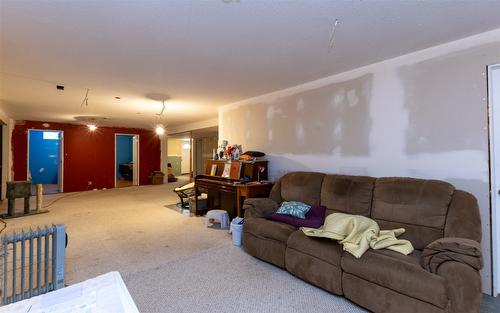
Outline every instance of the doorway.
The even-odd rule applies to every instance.
[[[63,132],[55,130],[28,130],[28,179],[32,181],[33,187],[32,193],[36,194],[36,185],[41,184],[43,187],[43,194],[51,194],[63,192]]]
[[[205,129],[194,131],[192,135],[193,137],[194,147],[193,154],[194,158],[193,163],[194,171],[195,175],[205,174],[205,165],[208,160],[213,159],[213,155],[216,150],[218,146],[218,127],[213,127]]]
[[[198,175],[205,173],[205,165],[207,160],[212,159],[214,150],[217,149],[218,137],[218,126],[201,129],[188,132],[174,134],[170,134],[167,139],[167,149],[168,153],[167,158],[167,163],[171,165],[170,172],[175,176],[181,176],[182,178],[191,179]]]
[[[500,209],[500,64],[488,66],[488,81],[490,132],[490,156],[491,190],[491,212],[492,234],[493,274],[493,295],[496,296],[500,294]]]
[[[171,168],[169,171],[176,177],[182,176],[187,179],[191,178],[192,167],[191,160],[192,162],[191,151],[191,141],[190,134],[189,132],[183,133],[171,135],[167,138],[168,153],[167,158],[167,163],[170,164]]]
[[[138,176],[139,178],[139,135],[131,134],[115,134],[115,187],[119,188],[131,186],[139,186]]]

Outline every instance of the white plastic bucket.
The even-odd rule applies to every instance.
[[[233,219],[230,225],[230,231],[232,235],[233,244],[237,246],[241,246],[242,242],[243,219],[243,218],[238,217],[234,219]]]

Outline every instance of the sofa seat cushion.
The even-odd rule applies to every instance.
[[[306,236],[303,232],[299,230],[291,234],[289,238],[287,243],[287,247],[319,259],[325,262],[340,268],[340,264],[342,255],[342,246],[335,241],[325,238],[310,237]]]
[[[368,250],[361,258],[357,259],[348,253],[343,253],[341,264],[342,270],[346,272],[381,286],[434,305],[440,308],[445,308],[448,304],[448,299],[445,279],[437,275],[431,273],[422,268],[419,263],[421,252],[417,250],[407,256],[388,250]]]
[[[245,219],[243,230],[244,232],[248,232],[257,237],[275,240],[286,244],[287,241],[290,235],[298,229],[293,226],[279,222],[273,221],[263,218],[252,218],[254,217]]]

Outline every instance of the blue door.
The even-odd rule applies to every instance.
[[[116,141],[115,145],[116,153],[115,163],[116,173],[115,172],[116,177],[117,187],[131,186],[133,183],[134,172],[133,174],[134,167],[133,160],[134,162],[133,151],[133,141],[134,135],[126,135],[116,134]]]
[[[33,185],[34,184],[46,184],[57,185],[59,181],[60,151],[60,146],[61,132],[55,131],[29,130],[29,169]]]

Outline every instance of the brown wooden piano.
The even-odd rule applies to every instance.
[[[273,185],[267,182],[257,183],[261,180],[267,180],[268,176],[268,161],[235,161],[213,160],[207,160],[205,170],[205,174],[195,176],[195,185],[197,208],[201,206],[198,205],[198,196],[203,192],[207,192],[207,207],[210,209],[219,209],[227,211],[231,218],[242,214],[241,209],[241,203],[244,197],[267,197]],[[240,168],[238,175],[231,173],[230,177],[222,177],[224,170],[225,164],[231,164],[236,167]],[[195,214],[200,215],[206,213],[206,210],[197,210]],[[240,164],[233,164],[237,162]]]

